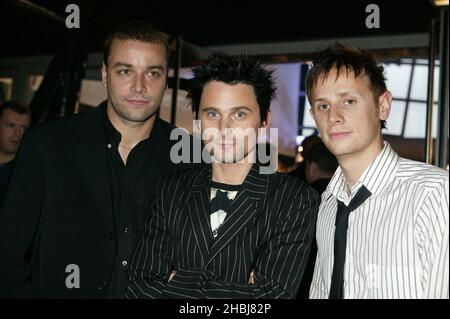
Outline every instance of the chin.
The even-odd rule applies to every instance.
[[[350,151],[354,148],[353,143],[350,141],[331,141],[329,140],[325,142],[326,147],[329,149],[332,154],[336,156],[341,154],[342,153],[346,153]]]
[[[236,156],[235,154],[230,153],[228,154],[217,154],[217,156],[214,156],[214,160],[219,163],[226,164],[231,164],[242,163],[244,160],[244,158],[240,156]]]
[[[128,112],[127,117],[127,118],[129,121],[140,122],[144,122],[148,120],[154,113],[153,113],[146,111],[142,111],[140,112]]]
[[[230,156],[224,155],[226,156],[218,155],[220,156],[215,156],[213,157],[214,159],[217,163],[226,164],[231,164],[235,163],[235,160],[233,156],[232,155]]]

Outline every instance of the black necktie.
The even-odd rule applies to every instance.
[[[329,299],[343,299],[344,270],[348,221],[350,212],[354,210],[360,206],[371,194],[364,185],[362,186],[357,193],[348,206],[345,206],[342,202],[338,200],[338,207],[335,224],[334,249],[334,262],[333,269]]]

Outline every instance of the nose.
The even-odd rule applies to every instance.
[[[137,74],[134,79],[133,82],[132,90],[137,93],[142,93],[144,90],[145,92],[145,75],[143,74]]]
[[[227,118],[227,117],[224,116],[220,121],[219,126],[219,128],[222,138],[226,137],[231,135],[232,131],[230,125],[229,127],[229,122]]]
[[[328,124],[331,125],[338,124],[342,124],[343,122],[343,117],[341,111],[339,107],[335,105],[331,105],[329,108],[328,113]]]
[[[20,139],[24,132],[24,129],[21,127],[16,127],[14,130],[14,137],[18,138]]]

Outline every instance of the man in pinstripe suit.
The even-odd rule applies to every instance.
[[[192,101],[193,110],[201,122],[202,137],[212,158],[212,164],[204,168],[193,169],[174,174],[160,180],[157,186],[156,198],[147,219],[143,236],[135,251],[129,273],[129,283],[124,295],[129,298],[294,298],[296,294],[307,260],[314,231],[318,202],[318,194],[299,179],[278,173],[264,174],[261,165],[254,163],[257,151],[256,140],[251,133],[269,125],[270,117],[269,105],[275,94],[275,89],[271,71],[265,70],[258,61],[247,56],[233,57],[214,53],[204,64],[194,69],[194,77],[189,95]]]
[[[337,157],[339,166],[323,194],[317,222],[317,242],[318,250],[315,269],[310,292],[310,298],[378,298],[449,298],[449,176],[447,171],[427,164],[402,158],[383,140],[382,131],[390,111],[392,96],[386,87],[383,69],[368,52],[337,43],[319,52],[307,77],[306,85],[311,106],[311,111],[323,140],[330,151]]]

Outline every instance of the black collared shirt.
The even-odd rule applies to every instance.
[[[159,128],[160,120],[156,118],[150,137],[138,143],[129,153],[126,164],[123,161],[119,153],[118,149],[121,139],[121,135],[112,125],[105,112],[105,124],[108,159],[108,167],[113,203],[113,211],[115,234],[110,234],[111,240],[115,240],[116,246],[116,252],[115,263],[108,288],[108,296],[114,298],[119,298],[123,295],[123,291],[127,278],[127,272],[134,248],[140,238],[144,215],[148,208],[144,206],[149,201],[144,198],[152,196],[149,190],[148,180],[144,179],[144,170],[149,170],[153,168],[146,166],[155,151],[160,132]]]

